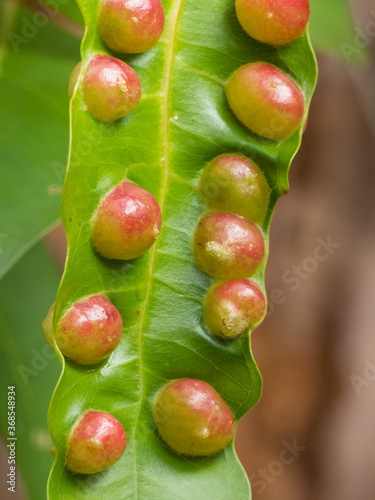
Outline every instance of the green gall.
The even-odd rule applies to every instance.
[[[117,346],[121,339],[123,324],[121,316],[115,306],[103,295],[94,295],[78,302],[72,305],[61,318],[57,324],[56,333],[56,342],[60,350],[65,357],[69,358],[82,365],[93,365],[105,359]],[[53,349],[52,331],[53,333],[53,305],[42,324],[47,340]]]
[[[155,397],[152,408],[154,419],[160,436],[177,454],[193,456],[207,456],[217,453],[226,447],[232,439],[235,427],[234,418],[227,404],[211,385],[201,380],[187,379],[179,379],[171,382],[162,388]]]
[[[267,212],[270,195],[270,189],[262,171],[254,162],[245,156],[240,154],[224,154],[217,157],[208,164],[203,171],[200,182],[200,192],[204,200],[210,208],[223,212],[230,212],[244,217],[255,223],[262,223]]]
[[[102,6],[98,24],[100,35],[104,42],[111,50],[123,53],[138,53],[146,51],[152,48],[158,41],[164,29],[165,18],[163,5],[160,0],[104,0]]]
[[[237,17],[244,30],[253,38],[259,41],[276,46],[280,46],[291,42],[300,37],[306,28],[310,15],[310,9],[309,0],[236,0],[235,4]]]
[[[256,284],[250,281],[244,279],[240,279],[223,283],[210,289],[204,301],[204,314],[205,322],[211,333],[221,338],[230,340],[237,338],[254,329],[262,320],[266,312],[266,301],[262,292]]]
[[[90,114],[99,121],[108,122],[113,122],[126,116],[134,110],[139,103],[141,98],[141,84],[137,75],[132,68],[122,61],[113,57],[99,55],[92,58],[89,63],[84,76],[82,85],[84,101]]]
[[[94,217],[93,228],[93,243],[98,252],[104,257],[110,259],[128,260],[138,257],[147,251],[155,242],[159,234],[161,225],[161,211],[158,203],[151,193],[131,182],[123,181],[106,195],[102,201]]]
[[[257,226],[241,216],[225,213],[207,213],[200,221],[195,232],[194,247],[194,254],[198,268],[217,279],[225,279],[246,278],[254,273],[263,259],[265,251],[263,235]]]
[[[126,445],[126,435],[123,427],[119,421],[111,414],[100,411],[89,410],[77,420],[72,429],[69,436],[66,457],[66,466],[73,472],[83,474],[92,474],[103,471],[111,466],[119,460],[125,451]]]
[[[285,140],[298,130],[304,117],[305,107],[305,100],[302,92],[291,78],[273,65],[263,62],[247,64],[239,68],[230,78],[226,87],[226,93],[229,104],[233,112],[242,123],[253,132],[263,137],[277,141]]]

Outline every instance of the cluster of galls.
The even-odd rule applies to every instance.
[[[101,258],[127,260],[137,258],[147,251],[157,239],[161,225],[161,212],[159,204],[151,193],[131,182],[124,180],[103,197],[92,220],[92,243]],[[56,326],[55,342],[64,356],[82,365],[94,365],[101,362],[111,354],[120,342],[123,328],[123,323],[120,313],[103,293],[76,301],[61,317]],[[82,85],[83,99],[90,114],[97,120],[110,123],[123,118],[136,108],[141,98],[141,83],[135,71],[119,58],[98,54],[91,58],[84,72]],[[99,17],[99,34],[109,50],[124,53],[138,53],[151,49],[158,41],[164,29],[164,9],[160,0],[103,0]],[[92,474],[106,469],[119,460],[126,448],[126,435],[122,424],[112,415],[102,411],[89,410],[76,421],[69,435],[66,456],[66,465],[73,473]],[[49,343],[54,349],[53,334],[54,305],[43,322],[44,332]],[[81,62],[73,71],[69,84],[69,95],[73,97],[82,67]]]
[[[230,107],[239,120],[249,129],[260,136],[277,141],[284,140],[293,134],[300,126],[305,114],[305,103],[304,94],[291,77],[267,62],[247,63],[238,69],[230,78],[226,86],[226,94]],[[163,4],[158,0],[104,0],[99,15],[99,32],[103,41],[110,50],[124,54],[141,52],[151,49],[158,41],[163,31],[165,22]],[[138,76],[132,68],[120,59],[105,55],[95,55],[89,62],[83,78],[83,97],[88,110],[95,119],[105,122],[113,122],[128,115],[140,102],[142,89]],[[246,32],[254,39],[278,47],[288,44],[301,36],[307,25],[310,13],[309,0],[236,0],[236,11],[239,22]],[[76,70],[72,78],[71,89],[73,91],[80,72]]]
[[[165,22],[164,9],[160,0],[103,0],[99,16],[98,26],[100,35],[104,43],[110,50],[124,54],[131,54],[144,52],[155,46],[162,34]],[[90,59],[84,74],[82,88],[84,101],[90,114],[96,119],[103,122],[113,122],[124,117],[134,110],[140,101],[142,89],[140,81],[136,73],[128,64],[117,58],[98,54]],[[79,76],[77,69],[72,76],[71,85],[71,90],[74,91],[75,84]]]
[[[161,211],[158,203],[151,193],[131,182],[125,180],[110,191],[101,201],[92,220],[92,234],[93,246],[101,258],[126,260],[133,259],[145,253],[156,242],[161,226]],[[122,318],[118,310],[104,294],[97,294],[83,299],[72,304],[61,317],[57,323],[55,337],[56,344],[63,355],[81,365],[94,365],[100,363],[114,351],[121,339],[123,328]],[[69,436],[66,458],[67,467],[74,472],[88,474],[99,472],[114,464],[123,454],[126,444],[126,435],[121,423],[113,416],[105,412],[90,410],[80,417],[74,426]],[[53,334],[54,305],[42,324],[48,342],[54,349]]]
[[[232,110],[239,120],[253,132],[262,137],[277,141],[285,140],[298,130],[305,115],[305,103],[304,94],[291,77],[285,74],[278,68],[266,62],[256,62],[247,64],[239,68],[230,78],[226,87],[227,99]],[[235,4],[237,16],[242,28],[255,40],[278,47],[288,44],[302,35],[308,23],[310,14],[309,0],[236,0]]]
[[[208,292],[204,302],[204,320],[210,332],[221,339],[234,340],[253,330],[265,316],[266,299],[257,284],[247,279],[257,272],[265,256],[264,235],[259,227],[264,221],[269,203],[270,189],[259,167],[247,157],[237,153],[220,155],[207,165],[201,176],[200,192],[209,210],[201,219],[195,232],[194,251],[197,266],[218,281]],[[155,396],[152,403],[153,416],[160,435],[176,453],[193,456],[204,456],[216,453],[226,447],[233,437],[235,426],[234,418],[227,404],[212,386],[203,381],[191,379],[179,379],[166,384]],[[243,65],[229,79],[226,92],[230,107],[241,122],[256,134],[274,140],[284,140],[298,129],[304,116],[304,96],[292,79],[275,67],[264,62]],[[161,209],[151,193],[125,179],[103,198],[92,220],[94,248],[102,258],[127,260],[139,257],[153,245],[161,228]],[[57,323],[55,341],[63,355],[82,365],[94,365],[108,357],[120,342],[123,326],[121,314],[103,293],[77,301],[63,314]],[[120,59],[104,55],[96,55],[89,61],[83,77],[83,97],[88,110],[95,119],[105,122],[113,122],[129,114],[139,103],[141,96],[141,84],[134,70]],[[103,0],[99,18],[99,34],[109,49],[120,53],[138,53],[152,48],[160,38],[164,27],[164,11],[160,0]],[[69,435],[66,456],[66,465],[73,472],[87,474],[99,472],[113,465],[123,455],[126,445],[126,435],[122,424],[112,415],[102,411],[89,410],[78,418]],[[241,25],[249,35],[259,41],[277,46],[289,43],[301,35],[307,24],[309,16],[309,0],[236,0],[236,12]],[[47,339],[53,348],[53,306],[43,324]],[[73,72],[69,90],[72,96],[82,67],[78,66]]]
[[[221,155],[210,162],[202,172],[199,190],[209,210],[198,223],[194,239],[194,253],[197,266],[218,281],[207,293],[204,303],[204,317],[206,325],[212,334],[224,340],[234,340],[253,330],[262,320],[266,312],[266,299],[256,282],[247,279],[257,273],[265,257],[265,247],[263,234],[259,226],[264,222],[269,204],[270,188],[260,168],[250,159],[239,153]],[[235,422],[229,407],[214,389],[203,381],[183,379],[171,382],[159,391],[154,401],[153,412],[160,435],[173,450],[180,454],[198,456],[214,454],[226,447],[233,437]],[[246,64],[236,71],[228,81],[226,92],[230,107],[242,123],[259,136],[278,141],[289,138],[300,126],[305,114],[304,95],[291,78],[274,66],[264,62]],[[278,46],[289,43],[301,35],[306,27],[309,16],[309,0],[235,0],[238,19],[247,33],[257,40]]]
[[[246,279],[256,273],[265,256],[264,238],[261,229],[255,224],[264,222],[269,202],[270,189],[262,172],[257,165],[248,158],[240,154],[225,154],[216,158],[205,167],[200,182],[200,191],[209,209],[199,222],[195,233],[194,252],[197,265],[201,270],[217,279],[218,283],[209,290],[204,302],[204,310],[205,322],[212,334],[227,340],[233,340],[254,329],[264,317],[266,308],[265,297],[256,283]]]

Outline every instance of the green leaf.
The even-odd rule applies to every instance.
[[[0,416],[2,435],[8,443],[7,408],[7,398],[8,386],[16,385],[16,442],[17,473],[21,473],[22,479],[31,500],[42,500],[47,497],[45,485],[52,462],[51,448],[52,444],[47,427],[47,416],[48,403],[61,368],[53,352],[45,339],[41,326],[41,322],[56,292],[60,277],[41,243],[29,251],[0,282],[0,345],[0,377],[1,383]],[[17,491],[21,484],[17,483]]]
[[[72,20],[79,25],[83,25],[83,18],[76,1],[74,0],[27,0],[31,3],[33,3],[40,7],[42,1],[47,7],[47,11],[49,10],[52,20],[58,15],[66,16],[68,19]]]
[[[82,15],[78,6],[76,0],[66,0],[62,3],[57,0],[59,7],[59,13],[71,19],[76,22],[80,26],[84,24]],[[43,0],[48,6],[51,0]]]
[[[310,31],[311,35],[311,39],[314,49],[343,60],[349,63],[362,62],[368,58],[368,50],[357,44],[356,39],[356,32],[354,26],[354,21],[351,13],[349,0],[310,0],[311,10]]]
[[[251,157],[261,166],[273,190],[267,219],[263,228],[266,240],[272,211],[278,197],[289,188],[287,176],[290,163],[300,144],[301,131],[282,143],[264,140],[252,134],[238,122],[229,109],[222,85],[238,67],[247,62],[263,60],[273,63],[293,76],[303,89],[309,105],[316,78],[316,63],[306,34],[289,46],[277,49],[253,41],[242,31],[235,16],[234,3],[226,0],[166,0],[164,4],[167,16],[166,29],[160,42],[150,52],[125,58],[139,74],[143,88],[142,104],[125,119],[110,125],[95,121],[85,109],[80,84],[72,103],[71,155],[63,196],[62,216],[68,239],[68,260],[56,302],[55,323],[68,306],[89,294],[106,292],[125,320],[122,342],[109,359],[97,368],[85,368],[63,359],[63,373],[51,403],[48,426],[58,451],[49,482],[49,497],[79,500],[97,498],[169,500],[198,498],[208,500],[248,500],[251,496],[249,484],[232,446],[214,457],[194,459],[177,456],[161,442],[151,417],[150,400],[155,391],[171,379],[186,377],[202,379],[212,384],[229,404],[237,420],[258,401],[261,391],[261,379],[250,350],[249,337],[228,346],[208,335],[202,319],[202,301],[213,280],[196,268],[192,252],[193,233],[204,208],[195,188],[200,172],[206,163],[222,152],[241,152]],[[94,253],[91,241],[91,218],[102,196],[125,177],[153,193],[162,207],[163,221],[160,237],[151,250],[138,259],[124,263],[103,261]],[[72,474],[65,468],[66,439],[75,419],[89,409],[108,411],[123,423],[128,439],[127,449],[119,462],[104,472],[90,476]],[[81,50],[84,70],[91,56],[97,53],[108,53],[99,38],[97,28],[98,0],[79,0],[87,27]],[[254,278],[264,290],[264,266]]]
[[[62,31],[50,22],[41,28],[35,28],[33,13],[21,8],[14,2],[2,2],[1,18],[3,38],[0,44],[0,107],[1,111],[0,134],[0,158],[1,172],[0,195],[0,277],[44,234],[59,221],[62,187],[68,150],[68,128],[69,124],[67,87],[70,73],[79,59],[79,41],[71,35]]]

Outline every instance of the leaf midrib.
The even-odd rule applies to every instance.
[[[161,93],[163,100],[161,105],[162,109],[162,126],[163,146],[164,172],[160,199],[159,203],[162,214],[165,202],[170,171],[170,165],[169,156],[170,150],[169,146],[170,132],[170,118],[169,114],[170,104],[170,90],[173,65],[175,60],[175,47],[177,39],[178,23],[182,12],[182,8],[185,0],[176,0],[176,4],[170,15],[171,17],[169,35],[170,33],[165,65],[166,70],[165,75],[165,82]],[[142,314],[140,320],[140,326],[138,336],[138,346],[140,373],[140,399],[134,426],[134,430],[132,438],[134,443],[134,467],[135,489],[135,499],[138,499],[137,457],[137,451],[135,442],[135,438],[143,402],[145,397],[142,355],[142,342],[147,310],[154,278],[154,268],[156,253],[158,249],[158,240],[150,251],[149,269],[145,299]]]

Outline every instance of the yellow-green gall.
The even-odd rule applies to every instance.
[[[255,223],[262,223],[266,215],[269,202],[270,193],[270,189],[262,171],[254,162],[245,156],[240,154],[224,154],[217,157],[208,164],[203,171],[200,182],[200,192],[204,200],[210,208],[223,212],[230,212],[244,217]]]

